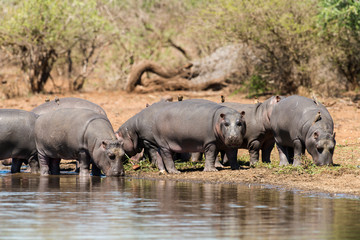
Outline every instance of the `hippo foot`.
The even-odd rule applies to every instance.
[[[79,176],[83,177],[90,176],[90,175],[89,171],[81,171],[80,169]]]
[[[180,174],[181,172],[175,169],[172,169],[167,171],[171,174]]]
[[[231,168],[231,170],[239,170],[240,166],[239,164],[235,164],[237,165],[232,165]]]
[[[250,166],[255,166],[258,162],[258,160],[250,160]]]
[[[219,171],[214,167],[205,167],[204,170],[204,172],[214,172]]]
[[[284,161],[280,161],[280,165],[279,163],[280,166],[285,166],[289,165],[289,163]]]
[[[159,175],[166,175],[167,174],[166,170],[160,170],[159,173]]]
[[[293,165],[295,167],[301,166],[301,162],[299,161],[294,160]]]
[[[220,168],[224,168],[224,164],[223,166],[219,161],[215,161],[215,168],[219,167]]]

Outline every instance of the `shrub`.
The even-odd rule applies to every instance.
[[[76,90],[82,88],[84,78],[88,69],[90,60],[94,55],[94,51],[102,45],[104,33],[109,30],[107,22],[100,16],[96,8],[96,0],[83,1],[77,0],[30,0],[16,2],[18,1],[9,2],[6,6],[6,12],[0,21],[0,44],[17,59],[21,66],[21,69],[27,74],[30,87],[32,92],[41,92],[49,77],[55,63],[59,58],[63,58],[67,59],[69,75],[70,77],[74,67],[73,53],[78,51],[83,71],[81,73],[83,77],[77,77],[71,82],[70,87]]]
[[[327,45],[327,49],[329,56],[339,69],[346,77],[349,84],[348,89],[358,89],[360,82],[360,2],[355,0],[344,1],[342,0],[320,0],[321,9],[318,16],[318,22],[320,26],[319,32],[322,39]]]

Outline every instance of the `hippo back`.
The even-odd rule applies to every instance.
[[[34,130],[35,122],[38,116],[37,114],[30,112],[22,110],[12,109],[0,109],[0,159],[11,157],[26,159],[35,154],[36,150],[34,138]]]
[[[332,133],[333,131],[333,121],[331,116],[327,109],[320,103],[314,101],[308,98],[300,96],[294,95],[284,99],[277,104],[272,113],[271,122],[271,126],[274,132],[275,136],[281,134],[282,142],[286,143],[291,141],[296,138],[300,138],[304,142],[307,134],[311,128],[315,127],[320,128]],[[320,113],[321,115],[321,121],[316,121],[316,116]]]
[[[87,109],[89,109],[106,116],[106,114],[105,110],[98,105],[94,103],[84,99],[71,97],[66,97],[68,98],[61,98],[59,99],[46,102],[36,107],[32,110],[31,111],[39,115],[41,115],[48,112],[53,111],[60,109],[66,108]]]

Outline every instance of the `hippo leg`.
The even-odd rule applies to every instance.
[[[228,166],[229,164],[229,160],[225,152],[226,151],[220,151],[220,156],[222,160],[222,164],[225,166]],[[220,160],[219,159],[219,156],[218,156],[216,161]],[[216,165],[216,162],[215,163]]]
[[[236,170],[239,169],[239,165],[237,161],[237,151],[239,150],[235,149],[231,149],[227,150],[225,155],[224,157],[226,156],[230,164],[232,170]]]
[[[11,169],[11,173],[19,173],[23,162],[23,159],[15,158],[12,159]]]
[[[289,165],[289,163],[287,155],[288,153],[287,154],[287,149],[285,147],[279,146],[278,144],[276,145],[279,153],[280,161],[280,166],[284,166]]]
[[[198,162],[202,160],[203,153],[199,152],[194,152],[196,153],[191,153],[191,162]]]
[[[166,171],[163,159],[162,158],[158,152],[157,149],[151,148],[147,151],[149,151],[149,154],[153,164],[156,166],[157,166],[161,173],[166,173]]]
[[[80,167],[79,176],[89,176],[90,162],[90,158],[86,152],[85,151],[81,151],[79,154],[79,159],[78,157]]]
[[[40,167],[40,174],[41,176],[45,176],[49,175],[50,171],[50,166],[49,168],[50,162],[50,158],[47,157],[40,154],[38,154],[38,156]]]
[[[252,141],[249,146],[250,162],[250,166],[254,165],[255,164],[259,161],[259,157],[260,145],[261,145],[259,141],[255,140],[256,141]]]
[[[304,154],[305,150],[305,149],[302,143],[299,139],[297,139],[293,141],[294,147],[294,151],[293,166],[301,166],[301,155]]]
[[[60,165],[59,167],[61,159],[59,158],[51,158],[49,163],[50,163],[49,167],[50,169],[50,173],[53,175],[60,175]]]
[[[175,168],[175,165],[174,160],[173,160],[171,151],[170,151],[167,149],[161,148],[160,150],[160,154],[162,159],[164,162],[166,168],[168,172],[172,174],[175,173],[177,174],[181,172]]]
[[[34,174],[36,174],[40,173],[40,167],[39,162],[36,154],[35,156],[31,156],[28,161],[30,168],[30,172]]]
[[[100,167],[99,169],[95,163],[92,163],[91,172],[92,170],[92,175],[95,176],[101,176],[101,172]]]
[[[209,145],[205,150],[205,165],[204,170],[205,172],[209,172],[218,171],[215,166],[215,161],[218,154],[218,152],[215,145]]]
[[[224,166],[220,161],[220,159],[219,153],[216,157],[215,163],[215,167],[218,168],[218,167],[220,168],[224,168],[225,163]],[[222,161],[223,159],[223,164],[225,159],[226,163],[228,163],[228,160],[226,155],[224,151],[223,153],[220,154],[221,156]]]
[[[271,161],[270,159],[271,153],[274,147],[275,143],[275,141],[273,140],[269,140],[264,142],[261,148],[262,152],[262,162],[265,163],[270,163]]]

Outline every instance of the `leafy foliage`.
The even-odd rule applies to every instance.
[[[82,61],[89,61],[89,57],[88,51],[94,51],[98,46],[99,36],[108,30],[108,24],[99,14],[96,8],[96,0],[91,0],[86,2],[78,0],[30,0],[26,1],[15,2],[9,5],[7,12],[0,22],[0,44],[6,48],[11,54],[19,60],[23,71],[27,74],[33,92],[40,92],[49,78],[52,69],[57,59],[66,56],[71,63],[71,52],[75,50],[82,51],[85,55]]]
[[[294,92],[299,85],[307,86],[311,85],[307,70],[307,66],[313,43],[315,19],[316,13],[316,1],[310,0],[303,1],[283,0],[262,0],[248,1],[221,0],[217,1],[213,1],[209,8],[203,12],[203,19],[208,22],[207,26],[212,28],[215,35],[224,35],[230,41],[237,41],[246,43],[262,51],[257,51],[257,57],[263,61],[262,68],[258,70],[267,83],[272,85],[286,93]],[[210,28],[205,31],[211,31]]]
[[[323,39],[327,44],[331,59],[336,63],[340,70],[346,77],[351,86],[352,89],[359,88],[360,80],[360,6],[360,2],[352,0],[348,1],[338,0],[321,0],[320,2],[321,10],[318,16],[319,18],[319,23],[321,28],[319,32]]]

